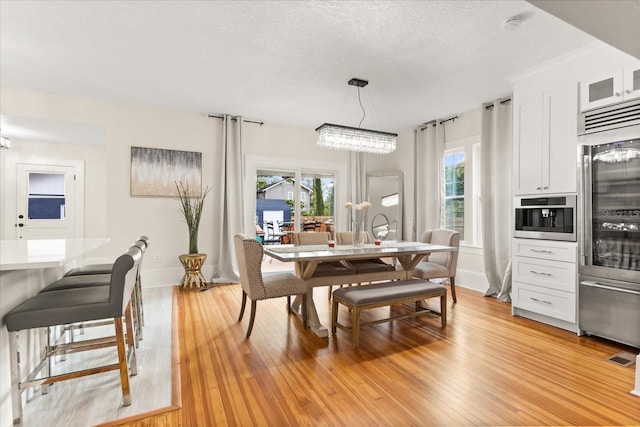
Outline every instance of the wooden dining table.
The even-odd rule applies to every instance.
[[[407,241],[384,241],[379,245],[367,244],[362,247],[354,247],[350,245],[337,245],[333,248],[326,245],[273,245],[264,247],[265,254],[282,262],[294,262],[296,275],[304,280],[311,287],[329,286],[376,281],[383,281],[407,279],[412,277],[412,272],[419,262],[431,253],[457,251],[455,247]],[[314,272],[319,264],[329,262],[339,262],[348,267],[350,261],[368,259],[373,258],[391,258],[397,261],[396,270],[357,273],[355,269],[347,269],[340,274],[315,276]],[[312,292],[307,302],[310,329],[320,337],[328,337],[328,329],[320,322]],[[302,297],[297,297],[293,304],[293,309],[300,315],[301,311]]]

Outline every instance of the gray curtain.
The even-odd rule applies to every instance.
[[[222,152],[218,166],[220,189],[215,189],[217,210],[214,220],[213,241],[218,250],[218,259],[214,269],[212,281],[219,283],[239,283],[239,271],[235,255],[233,236],[237,233],[244,232],[243,225],[244,177],[242,143],[242,118],[225,115],[223,119],[223,133]]]
[[[513,224],[512,191],[511,187],[512,177],[511,169],[512,159],[512,106],[510,100],[505,100],[483,105],[481,125],[481,161],[482,179],[481,184],[482,230],[485,268],[489,286],[484,296],[495,296],[499,300],[505,302],[511,301],[511,235]]]
[[[415,203],[414,210],[414,228],[412,232],[412,240],[420,239],[425,230],[441,228],[442,197],[444,185],[443,175],[444,129],[443,124],[435,122],[416,129],[414,172]]]

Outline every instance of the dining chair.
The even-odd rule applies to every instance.
[[[317,228],[317,222],[315,221],[308,221],[303,224],[303,231],[306,232],[315,232]]]
[[[235,234],[234,239],[235,251],[239,269],[242,292],[242,303],[238,323],[243,319],[247,297],[251,300],[251,309],[250,320],[246,335],[249,339],[254,324],[257,300],[287,297],[287,310],[291,313],[291,295],[303,295],[302,308],[303,323],[306,327],[308,322],[307,303],[309,288],[306,282],[292,273],[283,271],[262,272],[261,265],[264,253],[263,247],[258,241],[243,234]]]
[[[439,245],[451,246],[456,248],[456,251],[444,252],[435,252],[428,255],[423,261],[419,262],[413,271],[413,276],[418,278],[427,279],[433,279],[440,278],[449,280],[452,298],[455,304],[457,300],[455,289],[455,279],[457,264],[460,235],[457,231],[445,229],[434,229],[425,231],[422,236],[422,242]]]
[[[263,241],[264,244],[277,244],[281,243],[281,241],[283,234],[279,232],[276,232],[275,227],[273,221],[264,221],[265,229],[265,235]]]

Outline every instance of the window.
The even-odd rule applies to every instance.
[[[300,199],[302,202],[306,202],[306,194],[305,192],[301,192],[300,195]]]
[[[456,151],[445,154],[444,159],[445,168],[444,169],[445,178],[444,217],[444,226],[449,229],[455,230],[460,233],[460,240],[464,240],[465,220],[464,211],[465,213],[465,182],[464,178],[465,168],[465,155],[464,151]]]
[[[33,220],[40,219],[65,219],[65,175],[61,173],[52,174],[48,173],[36,173],[30,172],[28,180],[29,184],[28,197],[28,218]]]
[[[481,160],[480,139],[479,134],[446,142],[443,159],[444,173],[443,179],[444,183],[442,202],[442,226],[460,232],[461,245],[482,247],[482,220],[481,197]]]
[[[287,200],[293,200],[293,193],[294,195],[293,191],[288,191],[287,194]]]

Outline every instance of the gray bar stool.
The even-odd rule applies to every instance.
[[[142,259],[137,273],[136,286],[133,294],[135,310],[135,316],[134,321],[136,329],[136,346],[138,346],[137,340],[143,340],[143,334],[142,327],[144,324],[144,309],[142,296],[141,277],[141,269]],[[91,264],[75,268],[66,273],[61,283],[57,283],[57,288],[65,288],[65,279],[78,276],[111,274],[110,273],[114,263],[106,263],[104,264]],[[133,244],[141,249],[143,256],[149,245],[150,237],[143,235]],[[56,283],[49,286],[55,288]],[[70,279],[67,283],[73,283]]]
[[[61,381],[119,369],[124,406],[131,405],[129,370],[133,376],[137,373],[131,307],[131,296],[136,285],[137,268],[142,257],[142,251],[137,247],[132,247],[115,261],[111,272],[109,286],[98,286],[41,292],[25,301],[10,311],[4,318],[9,334],[9,344],[11,375],[11,387],[14,424],[20,424],[22,420],[22,391],[30,387],[43,386],[43,393],[48,393],[48,385]],[[41,348],[40,362],[23,380],[20,362],[28,358],[20,354],[20,332],[32,329],[39,329],[49,336],[49,329],[56,326],[111,318],[115,329],[115,336],[98,339],[51,345],[48,339]],[[116,346],[119,362],[51,376],[51,358],[58,355],[102,348]],[[124,316],[127,330],[126,343],[122,320]]]

